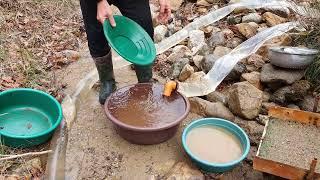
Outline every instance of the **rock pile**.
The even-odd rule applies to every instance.
[[[314,97],[310,91],[311,86],[304,78],[304,70],[295,70],[276,67],[269,63],[268,48],[274,46],[285,46],[292,45],[292,38],[290,34],[285,34],[268,41],[254,54],[243,60],[238,63],[223,82],[216,92],[213,92],[204,97],[195,97],[190,99],[193,111],[206,117],[218,117],[227,119],[233,121],[245,129],[249,135],[253,145],[257,145],[261,136],[263,130],[263,126],[266,122],[268,118],[267,113],[267,108],[274,106],[279,106],[310,111],[316,106],[319,113],[320,109],[320,104],[315,105]],[[207,26],[198,30],[191,31],[187,40],[174,47],[168,51],[166,63],[170,65],[165,67],[171,67],[169,77],[184,82],[197,82],[204,74],[209,72],[219,58],[227,54],[243,42],[259,33],[267,28],[289,21],[290,13],[289,8],[269,7],[257,10],[253,9],[238,9],[217,24]],[[172,34],[185,25],[192,21],[197,17],[217,8],[217,3],[223,5],[227,1],[202,0],[198,0],[195,4],[190,2],[181,3],[180,9],[175,12],[173,22],[180,27],[166,29],[168,32],[164,33],[165,28],[161,25],[156,27],[155,36],[160,39],[166,38],[164,34]]]

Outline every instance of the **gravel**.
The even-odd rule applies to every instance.
[[[291,121],[280,120],[272,118],[274,119],[270,119],[266,134],[264,138],[263,142],[260,148],[260,157],[282,163],[309,170],[311,161],[315,158],[320,159],[320,129],[315,126],[311,125],[307,125]],[[316,172],[320,174],[320,165],[319,160],[316,167]]]

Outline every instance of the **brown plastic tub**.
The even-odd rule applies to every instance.
[[[110,96],[107,100],[105,104],[105,112],[108,118],[114,125],[117,132],[121,137],[130,142],[136,144],[141,144],[146,145],[162,143],[162,142],[166,141],[175,135],[181,122],[185,119],[188,114],[190,109],[190,105],[188,99],[184,96],[178,92],[175,92],[181,97],[182,97],[185,103],[185,110],[184,114],[175,120],[170,123],[164,125],[160,127],[139,127],[127,124],[124,123],[120,121],[111,114],[111,112],[108,107],[112,96],[116,94],[117,91],[120,91],[126,88],[142,85],[147,84],[149,83],[139,83],[141,84],[130,85],[119,89]]]

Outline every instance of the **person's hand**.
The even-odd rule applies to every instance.
[[[171,9],[170,4],[168,0],[159,0],[160,8],[160,12],[158,16],[158,19],[160,23],[167,23],[171,15]]]
[[[106,19],[108,19],[112,27],[115,27],[116,25],[113,15],[111,7],[106,0],[101,0],[103,1],[98,2],[97,7],[97,19],[102,25],[103,23]]]

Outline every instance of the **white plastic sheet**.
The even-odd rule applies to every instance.
[[[259,33],[253,37],[244,42],[237,47],[228,54],[222,57],[217,60],[212,68],[207,75],[200,79],[200,80],[193,83],[179,83],[179,91],[187,97],[200,96],[206,95],[214,91],[227,75],[231,72],[233,68],[240,60],[245,58],[256,52],[265,42],[275,37],[279,36],[292,29],[296,27],[299,24],[295,22],[289,22],[272,27],[265,30]]]
[[[171,36],[165,39],[156,45],[157,50],[157,54],[160,54],[166,51],[177,44],[181,42],[189,36],[189,32],[214,23],[220,20],[228,15],[236,9],[239,8],[248,8],[257,9],[265,7],[273,8],[272,7],[278,8],[281,7],[287,7],[297,12],[297,13],[305,15],[305,8],[299,7],[294,4],[288,2],[284,0],[242,0],[238,3],[232,4],[210,12],[202,17],[198,18],[193,22],[184,27],[183,29],[177,32]]]

